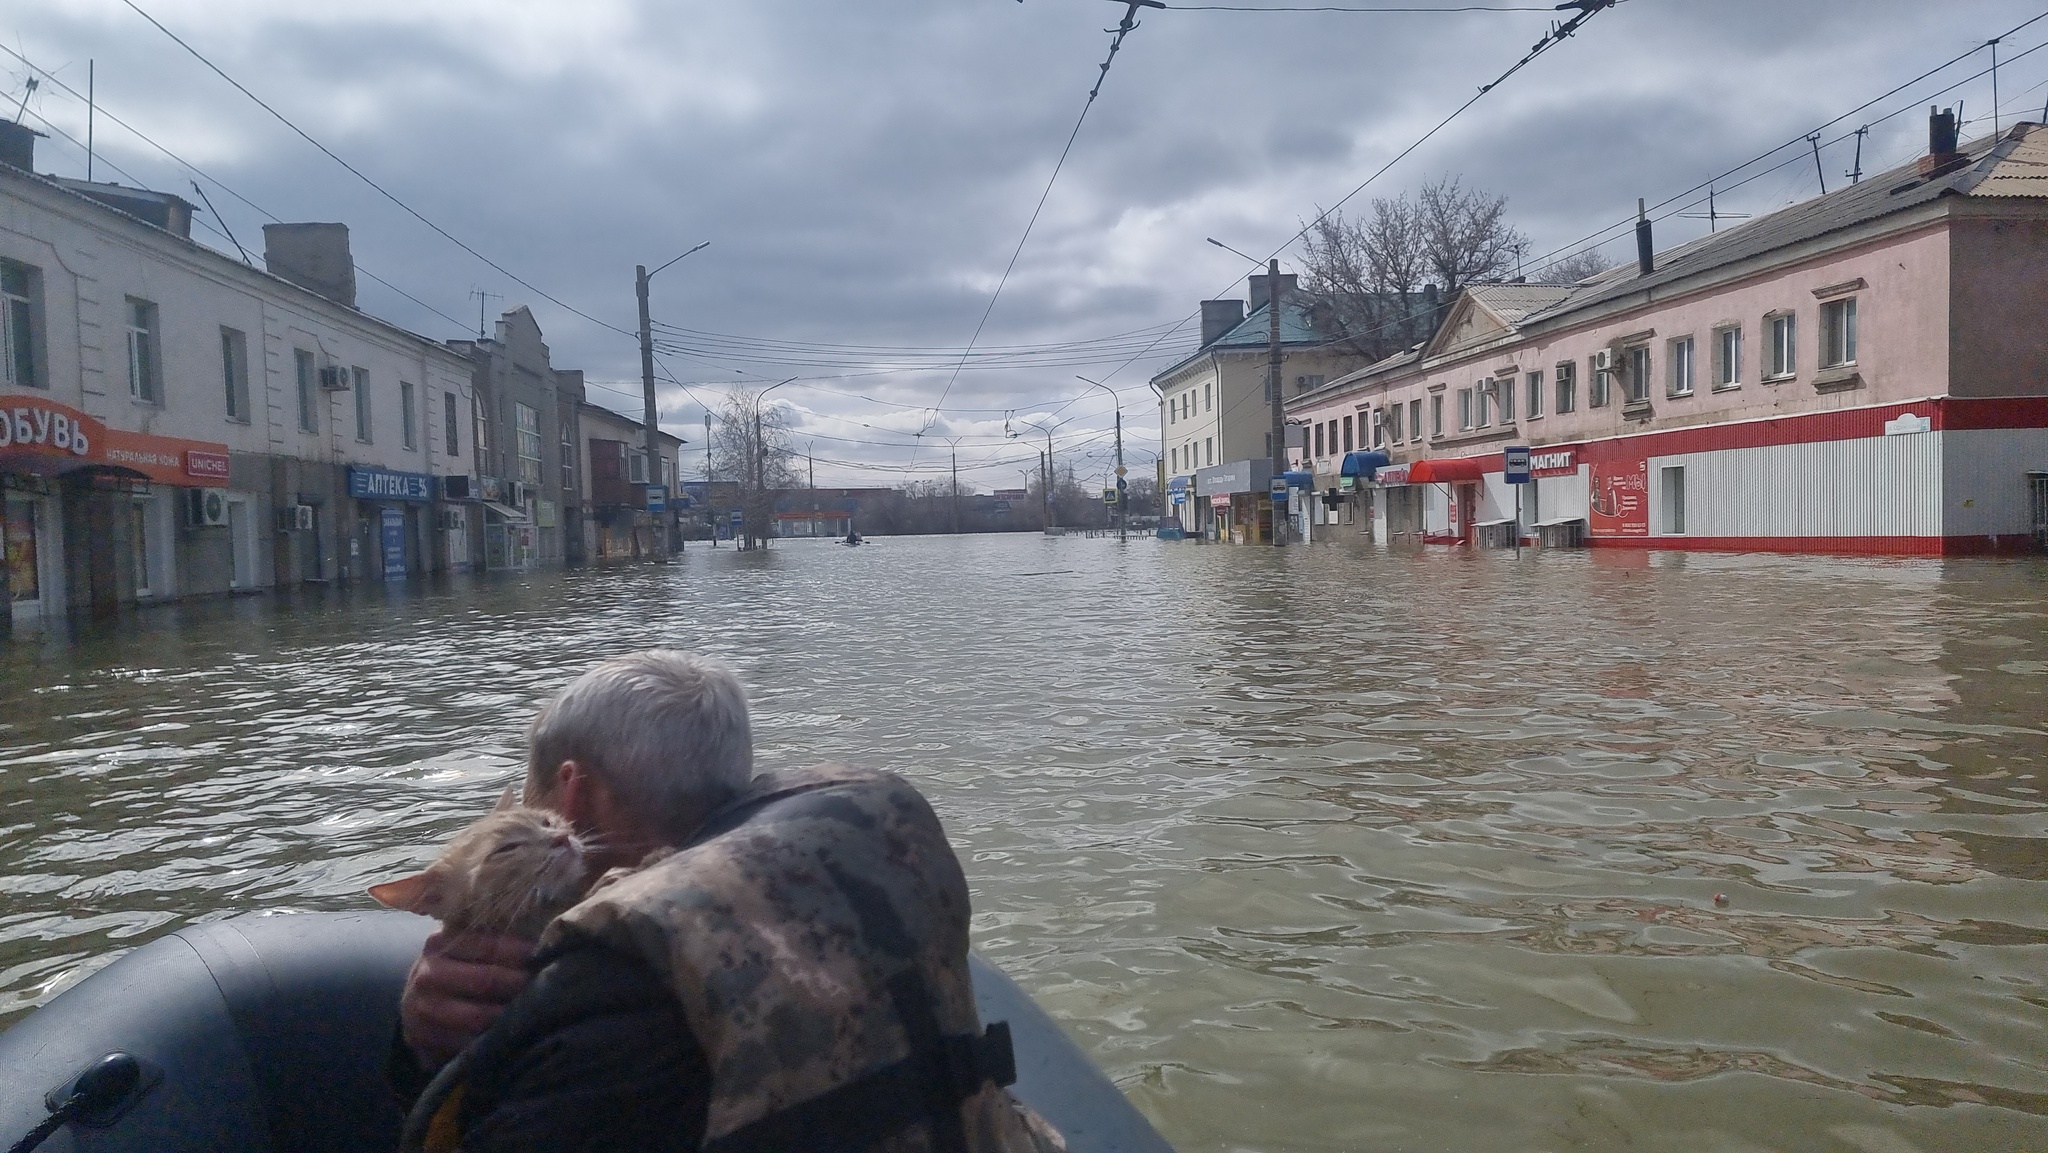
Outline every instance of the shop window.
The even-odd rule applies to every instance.
[[[1843,367],[1855,363],[1857,358],[1857,299],[1852,297],[1827,302],[1821,306],[1821,368]]]
[[[1422,400],[1418,398],[1409,402],[1409,425],[1411,441],[1420,441],[1423,435]]]
[[[412,383],[400,382],[400,394],[402,445],[409,450],[418,448],[418,419],[416,389]]]
[[[4,512],[5,563],[7,568],[9,593],[14,601],[38,601],[41,596],[38,550],[39,534],[39,505],[27,500],[0,499],[0,512]]]
[[[373,434],[369,371],[360,367],[352,367],[351,378],[354,399],[355,421],[355,439],[361,443],[372,443]]]
[[[1671,341],[1669,345],[1669,379],[1667,385],[1667,395],[1674,397],[1690,396],[1694,390],[1695,362],[1695,344],[1692,337],[1688,336]]]
[[[1554,392],[1555,398],[1554,411],[1560,414],[1569,414],[1575,411],[1576,403],[1576,364],[1572,362],[1564,362],[1556,365],[1554,369]]]
[[[42,374],[39,350],[41,331],[41,279],[39,270],[17,262],[0,260],[0,382],[18,388],[42,388],[48,385]]]
[[[318,387],[316,363],[313,352],[302,349],[294,349],[298,419],[298,427],[303,433],[318,433]]]
[[[152,404],[162,404],[162,374],[160,361],[159,316],[157,304],[129,296],[125,301],[127,336],[128,373],[132,396],[139,401]]]
[[[1712,375],[1713,387],[1718,390],[1739,387],[1742,346],[1742,330],[1738,325],[1717,329],[1714,335]]]
[[[1786,313],[1773,316],[1768,319],[1770,335],[1770,362],[1767,376],[1771,379],[1784,379],[1796,375],[1796,314]]]
[[[251,421],[246,335],[238,329],[220,328],[225,412],[227,419],[245,424]]]
[[[1525,374],[1525,385],[1527,408],[1526,418],[1531,420],[1543,418],[1544,413],[1544,374],[1540,371],[1533,371]]]
[[[459,439],[458,404],[457,396],[453,391],[444,393],[444,453],[451,458],[460,457]]]

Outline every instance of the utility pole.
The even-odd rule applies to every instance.
[[[1817,133],[1806,137],[1812,147],[1821,194],[1825,195],[1827,191],[1825,181],[1824,170],[1822,166],[1819,149],[1820,145],[1820,135]]]
[[[1855,160],[1853,171],[1849,174],[1853,184],[1859,184],[1862,175],[1861,156],[1864,140],[1870,128],[1866,125],[1858,128],[1855,134],[1856,139]]]
[[[951,447],[951,509],[952,533],[958,535],[960,531],[959,510],[959,495],[957,475],[957,440]]]
[[[649,301],[649,274],[645,265],[636,265],[636,295],[638,307],[640,352],[643,384],[645,448],[649,464],[647,476],[650,481],[659,481],[661,459],[658,436],[657,410]],[[667,534],[660,531],[658,521],[653,535],[655,560],[666,560],[668,553]],[[643,488],[641,504],[645,506],[645,492]]]
[[[811,536],[815,538],[818,518],[818,511],[815,481],[814,442],[807,444],[807,483],[809,491],[811,510]]]
[[[1273,257],[1268,264],[1268,372],[1270,415],[1270,446],[1269,459],[1275,476],[1281,476],[1286,470],[1285,428],[1282,395],[1282,374],[1281,323],[1282,291],[1278,259]],[[1282,506],[1275,501],[1271,513],[1273,546],[1278,547],[1284,544]]]
[[[1119,541],[1127,541],[1127,488],[1125,480],[1126,471],[1124,461],[1123,444],[1121,428],[1121,413],[1119,408],[1115,413],[1116,473],[1115,487],[1118,498],[1117,514]]]
[[[1046,473],[1047,527],[1057,527],[1057,514],[1054,487],[1056,474],[1053,450],[1053,436],[1051,428],[1047,428]]]

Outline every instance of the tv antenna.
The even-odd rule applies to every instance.
[[[1860,179],[1862,175],[1861,162],[1861,156],[1864,140],[1869,130],[1869,126],[1865,125],[1858,128],[1855,133],[1856,143],[1854,169],[1848,175],[1852,181],[1852,185],[1860,183]]]
[[[1708,219],[1710,223],[1710,233],[1718,232],[1718,219],[1749,219],[1751,214],[1744,213],[1720,213],[1717,207],[1715,190],[1710,183],[1709,194],[1708,213],[1680,213],[1680,217],[1695,219]]]
[[[470,296],[479,300],[479,317],[478,340],[487,339],[486,322],[487,299],[504,299],[503,295],[477,288],[470,291]]]

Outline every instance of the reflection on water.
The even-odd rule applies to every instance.
[[[0,1020],[40,1002],[122,949],[191,921],[250,909],[362,907],[364,886],[412,865],[485,805],[512,771],[520,728],[540,699],[593,658],[660,640],[722,654],[753,686],[764,765],[840,758],[909,772],[934,795],[977,887],[977,944],[1032,988],[1183,1150],[2048,1149],[2048,565],[1603,554],[1389,553],[1341,545],[1282,550],[1008,537],[879,541],[860,551],[807,543],[754,555],[692,550],[679,565],[159,610],[110,633],[0,647]]]

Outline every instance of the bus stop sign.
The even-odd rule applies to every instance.
[[[1530,449],[1526,446],[1509,446],[1503,449],[1504,459],[1504,483],[1511,485],[1522,485],[1530,483]]]

